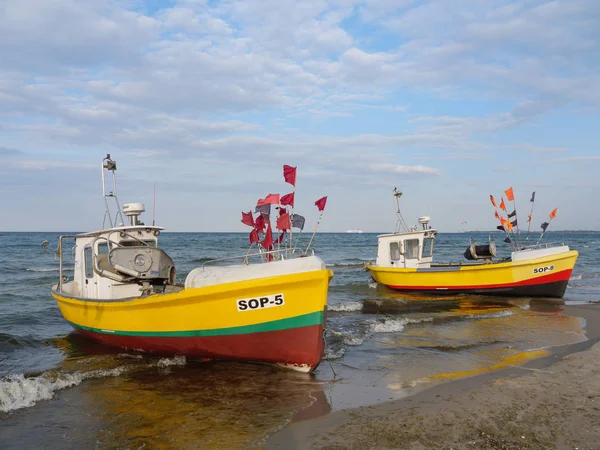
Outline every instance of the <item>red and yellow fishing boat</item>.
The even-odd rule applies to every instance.
[[[496,246],[490,234],[489,243],[481,246],[471,242],[464,255],[465,261],[454,263],[433,263],[434,242],[438,232],[429,225],[430,217],[423,216],[418,219],[419,225],[408,230],[397,205],[398,222],[395,232],[378,236],[378,250],[376,263],[368,263],[366,267],[375,281],[392,289],[401,291],[446,294],[460,293],[510,296],[543,297],[563,298],[578,252],[561,243],[553,244],[519,245],[508,239],[513,246],[510,256],[505,258],[496,258]],[[398,190],[393,190],[397,202],[401,194]]]
[[[328,285],[333,275],[319,257],[289,247],[279,251],[262,249],[256,253],[206,263],[190,272],[183,283],[177,283],[174,261],[157,243],[162,227],[143,225],[138,219],[145,207],[138,203],[123,205],[123,213],[129,218],[129,225],[114,223],[107,203],[108,228],[93,232],[60,237],[58,249],[60,277],[52,292],[65,319],[80,333],[98,342],[131,350],[168,355],[183,355],[203,358],[250,361],[276,364],[307,372],[316,368],[324,355],[324,332]],[[74,275],[72,280],[64,280],[62,248],[66,239],[73,239]],[[116,195],[114,176],[116,165],[109,155],[103,160],[102,181],[105,186],[105,171],[112,172],[115,189],[105,195],[105,199],[115,199],[117,206],[117,217],[123,219]]]

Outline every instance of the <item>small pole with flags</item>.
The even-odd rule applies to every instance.
[[[304,253],[305,254],[307,254],[311,244],[313,240],[322,218],[327,199],[327,196],[325,196],[315,202],[315,204],[319,210],[320,211],[320,215],[312,235],[310,240]]]
[[[517,244],[518,249],[521,247],[520,238],[520,233],[519,229],[517,212],[516,207],[516,202],[512,186],[510,188],[504,191],[508,201],[513,201],[513,213],[511,213],[514,217],[514,225],[511,221],[511,226],[516,226],[517,230],[516,234]],[[508,219],[510,220],[512,216],[508,215]]]
[[[498,206],[493,196],[494,195],[490,195],[490,200],[492,204],[495,208],[495,217],[498,218],[501,224],[497,229],[502,229],[505,233],[505,241],[511,245],[511,248],[514,248],[513,242],[510,238],[508,234],[508,223],[507,219],[504,219],[498,211]],[[505,205],[504,205],[503,198],[501,203],[500,208],[505,210]],[[507,222],[507,225],[505,226],[504,222]]]
[[[531,223],[532,219],[532,215],[534,206],[535,196],[535,191],[533,191],[532,194],[530,201],[531,203],[530,215],[528,217],[528,228],[525,243],[525,245],[527,245],[530,232]]]
[[[550,220],[547,222],[543,222],[541,226],[542,230],[543,230],[540,236],[540,237],[536,243],[536,246],[540,242],[544,235],[553,218],[555,218],[557,213],[558,208],[555,208],[549,215]]]
[[[283,174],[285,182],[289,183],[294,187],[293,191],[291,195],[292,201],[291,205],[292,207],[292,212],[290,217],[293,217],[295,205],[296,176],[297,166],[283,165]],[[290,252],[293,247],[293,228],[294,227],[290,226]]]

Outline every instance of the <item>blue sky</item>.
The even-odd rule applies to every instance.
[[[210,1],[206,0],[6,0],[0,3],[0,226],[0,231],[83,231],[100,228],[104,214],[100,178],[101,159],[108,152],[117,160],[120,203],[142,201],[151,215],[153,184],[157,182],[157,222],[172,231],[244,231],[240,216],[269,192],[290,192],[282,177],[282,164],[298,166],[296,211],[306,216],[309,229],[319,216],[313,201],[327,194],[329,199],[320,230],[391,231],[395,222],[391,193],[395,186],[403,191],[402,209],[409,224],[422,214],[432,215],[432,225],[443,231],[457,231],[465,221],[469,229],[492,229],[497,225],[488,197],[513,186],[522,223],[528,214],[530,193],[537,191],[533,222],[536,229],[554,207],[560,208],[553,229],[600,229],[600,69],[600,2],[593,0],[547,1],[467,0],[301,0]]]

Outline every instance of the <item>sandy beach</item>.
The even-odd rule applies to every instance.
[[[555,348],[550,356],[533,361],[522,367],[512,367],[484,375],[444,383],[412,397],[368,407],[339,411],[320,418],[292,423],[270,438],[266,448],[327,449],[462,449],[600,449],[600,310],[600,305],[565,306],[565,312],[585,318],[588,341],[582,343]]]

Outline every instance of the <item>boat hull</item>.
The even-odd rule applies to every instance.
[[[65,296],[53,290],[53,294],[65,319],[81,334],[101,343],[126,349],[164,355],[181,355],[204,358],[231,360],[240,360],[283,365],[305,372],[313,371],[324,356],[324,332],[328,283],[333,274],[327,269],[202,287],[185,289],[177,293],[114,301],[88,300]],[[253,309],[239,309],[237,300],[276,296],[282,294],[283,304]]]
[[[375,281],[395,290],[418,293],[439,294],[473,294],[496,295],[514,297],[540,297],[563,298],[569,279],[578,255],[577,251],[572,250],[554,255],[520,261],[473,265],[444,265],[415,269],[389,268],[368,264],[367,268]]]

